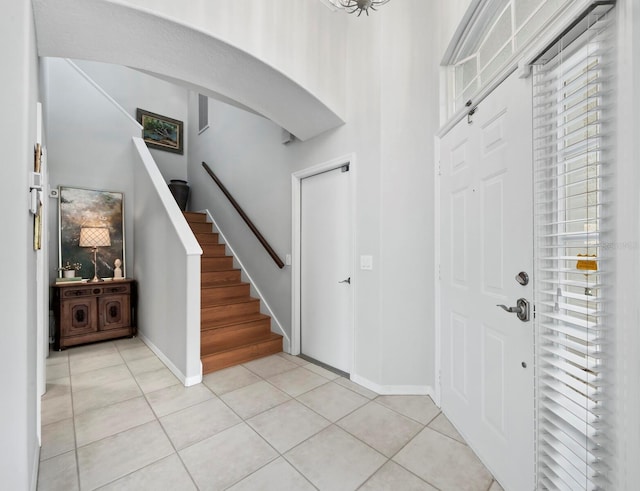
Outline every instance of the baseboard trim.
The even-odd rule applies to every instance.
[[[381,395],[426,395],[434,399],[435,392],[433,387],[426,385],[380,385],[356,374],[352,373],[349,378],[354,382]]]
[[[194,376],[186,377],[164,354],[161,350],[142,333],[138,331],[138,336],[154,353],[165,365],[180,381],[185,387],[193,386],[202,382],[202,364],[200,361],[200,373]]]
[[[37,449],[34,453],[34,460],[32,463],[31,476],[31,480],[30,491],[36,491],[37,489],[39,470],[40,454],[41,448],[36,440]]]

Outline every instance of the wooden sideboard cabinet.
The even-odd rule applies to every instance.
[[[131,279],[126,279],[94,283],[58,283],[53,285],[53,305],[55,316],[55,334],[54,349],[59,350],[76,345],[116,338],[136,335],[136,321],[137,283]]]

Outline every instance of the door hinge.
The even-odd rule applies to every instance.
[[[439,262],[438,267],[438,280],[441,280],[441,265]]]
[[[439,160],[438,162],[438,171],[437,175],[440,176],[442,175],[441,170],[441,164]]]

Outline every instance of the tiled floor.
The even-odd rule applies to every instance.
[[[139,339],[126,339],[53,352],[47,363],[48,390],[42,402],[43,439],[38,489],[70,491],[80,489],[137,490],[272,490],[283,491],[326,490],[459,490],[497,491],[501,489],[430,398],[423,396],[380,396],[322,368],[283,353],[204,376],[203,384],[185,388]]]

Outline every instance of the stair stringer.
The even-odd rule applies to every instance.
[[[239,268],[250,284],[252,290],[258,297],[271,318],[272,322],[272,333],[274,330],[274,326],[277,330],[276,334],[281,334],[283,337],[283,351],[287,353],[291,353],[291,342],[289,337],[283,328],[281,324],[249,273],[243,264],[240,258],[231,245],[220,228],[208,209],[198,210],[199,213],[205,213],[207,217],[207,221],[212,224],[222,241],[229,250],[234,259],[238,264]]]

